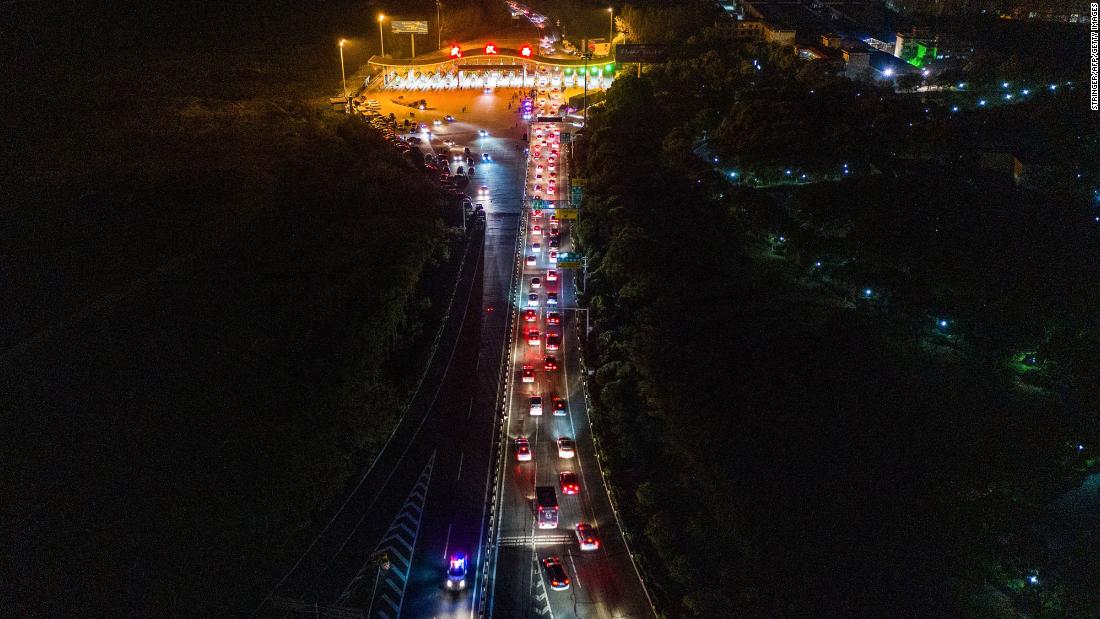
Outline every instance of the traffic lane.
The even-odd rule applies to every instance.
[[[412,567],[407,584],[403,614],[410,617],[430,616],[442,609],[448,613],[454,610],[454,597],[443,587],[447,562],[444,553],[461,551],[476,559],[485,476],[491,455],[492,412],[483,410],[473,414],[477,392],[481,334],[481,277],[480,268],[474,289],[471,313],[476,313],[478,320],[468,320],[458,344],[462,351],[444,385],[444,396],[430,430],[436,456],[436,466],[425,504]],[[472,609],[473,600],[469,598],[465,603]]]

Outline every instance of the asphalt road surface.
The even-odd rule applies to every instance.
[[[542,372],[545,336],[535,348],[517,336],[531,325],[510,319],[526,298],[532,276],[544,277],[549,266],[548,237],[533,269],[525,267],[515,295],[512,288],[516,262],[531,252],[531,238],[518,236],[526,219],[523,200],[535,190],[548,199],[548,170],[538,180],[535,160],[528,158],[519,139],[529,126],[520,119],[513,91],[497,90],[491,95],[471,91],[371,93],[386,114],[426,123],[433,132],[420,134],[422,151],[439,153],[469,147],[475,158],[489,152],[493,163],[480,162],[465,192],[485,207],[484,243],[472,243],[438,347],[417,393],[386,447],[349,489],[342,507],[317,539],[274,588],[258,616],[281,616],[316,613],[321,616],[416,617],[475,617],[480,607],[497,617],[652,617],[649,605],[615,522],[595,456],[581,386],[572,273],[564,270],[550,289],[561,293],[561,369],[553,373]],[[534,480],[557,487],[559,470],[575,470],[582,488],[578,496],[560,496],[561,527],[533,535],[532,496]],[[525,396],[534,389],[566,398],[570,414],[563,416],[528,417]],[[547,589],[536,560],[560,555],[573,582],[563,593]],[[448,558],[458,551],[470,556],[470,572],[461,592],[445,588]],[[580,553],[571,528],[581,520],[597,526],[602,542],[599,551]],[[512,437],[529,435],[536,455],[532,463],[516,464],[511,448]],[[563,434],[577,439],[576,457],[567,462],[558,458],[554,439]],[[506,452],[497,452],[501,394],[506,395]],[[538,383],[519,382],[521,364],[539,362]],[[546,294],[541,295],[538,328],[545,335]],[[428,99],[428,110],[411,110],[402,101]],[[567,164],[562,160],[557,185],[566,192]],[[512,366],[503,366],[505,349],[513,339]],[[561,223],[562,250],[569,248],[568,225]],[[480,583],[488,575],[488,596],[482,597]],[[499,515],[488,525],[494,504]],[[502,384],[502,375],[516,379]]]
[[[653,617],[652,610],[616,522],[596,456],[587,418],[578,348],[578,329],[585,329],[584,314],[575,310],[575,291],[581,272],[557,268],[551,257],[551,233],[557,225],[560,250],[570,251],[569,220],[551,220],[554,210],[547,209],[539,216],[532,210],[525,231],[523,280],[512,301],[521,309],[535,309],[535,320],[520,319],[515,328],[511,387],[508,400],[507,441],[501,488],[501,523],[495,539],[496,560],[492,570],[494,593],[490,601],[493,617]],[[552,171],[549,157],[560,140],[548,139],[546,144],[536,135],[540,126],[547,137],[554,131],[571,132],[576,129],[563,124],[539,124],[531,126],[532,156],[527,166],[527,196],[555,200],[568,188],[568,145],[562,145]],[[559,502],[559,525],[555,528],[536,527],[535,486],[554,486]],[[560,558],[572,583],[567,590],[553,591],[540,562],[549,557]],[[599,534],[600,548],[582,552],[574,535],[575,524],[583,522],[594,526]],[[531,462],[517,462],[512,441],[520,436],[529,439],[533,456]],[[563,495],[559,473],[575,472],[581,488],[577,495]],[[561,458],[556,441],[560,436],[576,440],[575,456]],[[548,331],[561,334],[561,349],[546,350]],[[567,415],[554,415],[551,402],[557,397],[567,401]],[[543,397],[543,414],[530,415],[530,397]],[[555,371],[545,369],[545,355],[556,355],[559,368]],[[535,369],[534,382],[522,381],[523,366]],[[548,194],[549,174],[557,173],[557,190]],[[547,324],[549,314],[556,311],[561,317],[561,325]],[[540,340],[528,339],[529,330],[538,330]],[[558,294],[557,304],[549,305],[549,292]],[[548,281],[549,269],[557,272],[557,281]],[[531,284],[535,277],[541,279],[537,288]],[[538,145],[540,158],[533,156]],[[527,257],[535,258],[533,267]]]

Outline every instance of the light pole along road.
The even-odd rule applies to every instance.
[[[550,219],[555,210],[547,207],[539,217],[529,208],[520,284],[514,300],[520,314],[513,335],[511,386],[506,402],[506,434],[499,488],[500,523],[494,535],[495,560],[490,569],[492,595],[488,599],[492,617],[610,618],[615,617],[654,617],[652,607],[618,525],[595,453],[584,396],[578,345],[575,305],[574,271],[557,269],[550,257],[551,240],[556,239],[560,250],[571,249],[568,220]],[[526,190],[529,204],[536,196],[554,201],[562,195],[568,176],[567,149],[559,149],[560,133],[575,130],[563,123],[533,123],[529,131],[531,157],[528,162]],[[559,507],[557,528],[537,527],[536,487],[554,487]],[[571,582],[567,590],[554,590],[542,561],[548,558],[560,559]],[[591,524],[601,542],[597,550],[582,551],[574,531],[577,523]],[[514,439],[526,438],[531,446],[532,461],[518,462]],[[560,473],[573,473],[579,485],[578,494],[563,495]],[[557,441],[562,437],[575,440],[575,456],[562,458]],[[547,350],[547,333],[561,335],[558,350]],[[532,396],[542,396],[542,415],[531,415]],[[566,401],[565,415],[554,415],[554,398]],[[547,194],[551,171],[556,174],[556,193]],[[556,356],[558,369],[549,370],[545,362],[548,355]],[[533,382],[523,382],[524,366],[534,371]],[[535,309],[535,319],[529,322],[523,315],[526,309]],[[558,294],[556,305],[547,304],[550,292]],[[556,313],[560,324],[547,324],[552,312]],[[540,338],[527,338],[530,330],[537,330]],[[547,280],[551,269],[557,273],[556,281]],[[539,278],[538,287],[532,287],[532,278]],[[539,295],[536,301],[529,299],[530,293]]]

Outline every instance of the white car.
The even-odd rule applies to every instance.
[[[542,396],[532,396],[529,400],[529,415],[534,416],[541,416],[543,413]]]
[[[528,295],[527,306],[533,308],[537,308],[539,305],[539,295],[536,293],[531,293]]]
[[[536,258],[533,256],[527,256],[525,262],[526,266],[529,267],[535,267],[536,265]]]
[[[537,289],[541,288],[541,279],[537,277],[535,277],[531,279],[530,285],[532,289]]]
[[[541,244],[539,243],[532,243],[531,249],[533,254],[537,254],[541,253]]]
[[[573,440],[569,437],[558,437],[557,444],[559,458],[567,459],[575,457],[575,446]]]

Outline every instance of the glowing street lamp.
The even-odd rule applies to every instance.
[[[350,104],[346,83],[346,79],[344,57],[344,47],[347,42],[346,39],[341,39],[338,43],[340,56],[341,76],[342,77],[343,93],[345,97],[346,106]]]
[[[384,57],[384,46],[383,31],[382,24],[385,18],[385,15],[380,14],[377,19],[378,20],[379,28],[380,41],[381,51],[380,55]]]
[[[609,36],[608,40],[609,44],[613,41],[614,35],[613,7],[609,7],[607,10],[609,14]]]

